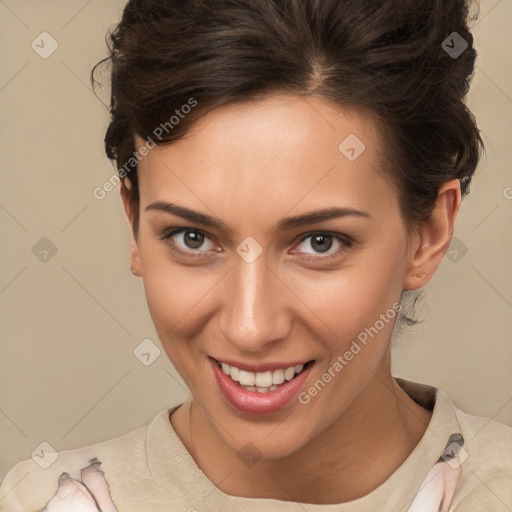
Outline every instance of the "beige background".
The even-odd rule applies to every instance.
[[[107,122],[106,110],[89,89],[89,72],[93,64],[105,55],[104,33],[118,20],[124,2],[101,0],[0,0],[0,29],[3,59],[0,72],[1,152],[0,222],[2,246],[0,273],[0,480],[17,461],[28,458],[43,440],[58,450],[77,447],[114,437],[146,424],[161,410],[184,399],[188,394],[164,353],[149,366],[144,366],[134,355],[133,351],[146,337],[159,344],[147,310],[141,281],[129,272],[128,231],[117,191],[109,192],[103,201],[95,199],[92,192],[112,175],[113,168],[104,155],[102,143]],[[511,0],[484,0],[480,7],[480,20],[474,30],[479,59],[469,101],[487,144],[487,157],[481,164],[471,195],[461,209],[452,259],[446,258],[432,283],[426,289],[427,297],[421,312],[426,322],[402,335],[395,350],[394,369],[396,375],[441,387],[461,409],[512,425],[512,271],[512,241],[511,232],[512,208],[512,76],[510,67],[512,7]],[[30,46],[46,30],[60,45],[48,59],[41,58]],[[57,247],[57,254],[42,263],[31,250],[45,236]]]

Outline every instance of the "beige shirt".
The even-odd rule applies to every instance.
[[[173,429],[168,417],[174,408],[162,410],[147,427],[139,428],[119,437],[96,444],[60,452],[56,461],[45,470],[31,459],[16,464],[0,484],[0,512],[35,512],[42,509],[55,493],[59,476],[63,471],[80,480],[80,469],[89,465],[89,460],[95,458],[102,462],[101,468],[109,485],[112,498],[119,512],[204,512],[208,511],[235,512],[336,512],[388,511],[393,512],[436,512],[441,511],[472,512],[512,512],[512,428],[488,419],[466,414],[457,409],[442,390],[396,378],[398,384],[417,402],[433,411],[430,423],[423,437],[408,458],[384,483],[367,495],[351,502],[334,505],[302,504],[271,499],[241,498],[225,494],[216,487],[197,466]]]

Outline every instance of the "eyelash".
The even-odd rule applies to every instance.
[[[300,245],[304,241],[317,235],[324,235],[328,237],[333,238],[341,242],[342,246],[337,250],[327,253],[324,257],[318,252],[319,256],[303,255],[298,256],[299,259],[308,260],[324,261],[331,258],[338,256],[340,252],[352,246],[354,240],[346,235],[342,235],[338,233],[327,231],[313,231],[302,236],[296,245]],[[192,228],[178,227],[180,228],[173,228],[165,232],[160,238],[160,240],[165,241],[171,250],[188,257],[197,258],[202,258],[206,255],[208,251],[197,251],[191,250],[187,251],[177,248],[176,243],[172,239],[173,236],[186,232],[193,232],[203,235],[211,240],[211,238],[206,232]]]

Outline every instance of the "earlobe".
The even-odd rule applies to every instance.
[[[142,277],[142,274],[139,255],[138,246],[135,240],[132,239],[130,253],[130,269],[133,275],[140,277]]]
[[[404,290],[416,290],[425,285],[432,277],[439,266],[448,248],[452,238],[455,223],[461,202],[460,181],[456,179],[446,183],[440,188],[436,202],[429,218],[411,237],[409,260],[404,281]]]

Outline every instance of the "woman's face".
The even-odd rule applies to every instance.
[[[388,346],[408,269],[410,242],[400,211],[396,193],[379,171],[381,146],[373,121],[314,96],[304,99],[289,95],[273,95],[259,101],[228,105],[204,117],[185,138],[169,146],[152,149],[139,164],[140,209],[138,238],[132,254],[132,265],[141,270],[150,313],[164,350],[188,386],[195,401],[219,436],[236,451],[250,441],[266,457],[273,458],[292,453],[337,422],[375,376],[389,373]],[[289,382],[285,369],[312,361]],[[254,373],[259,391],[247,390],[231,377],[250,383]],[[223,373],[216,361],[228,363],[230,376]],[[318,212],[336,212],[322,218]],[[187,231],[171,233],[178,227]]]

